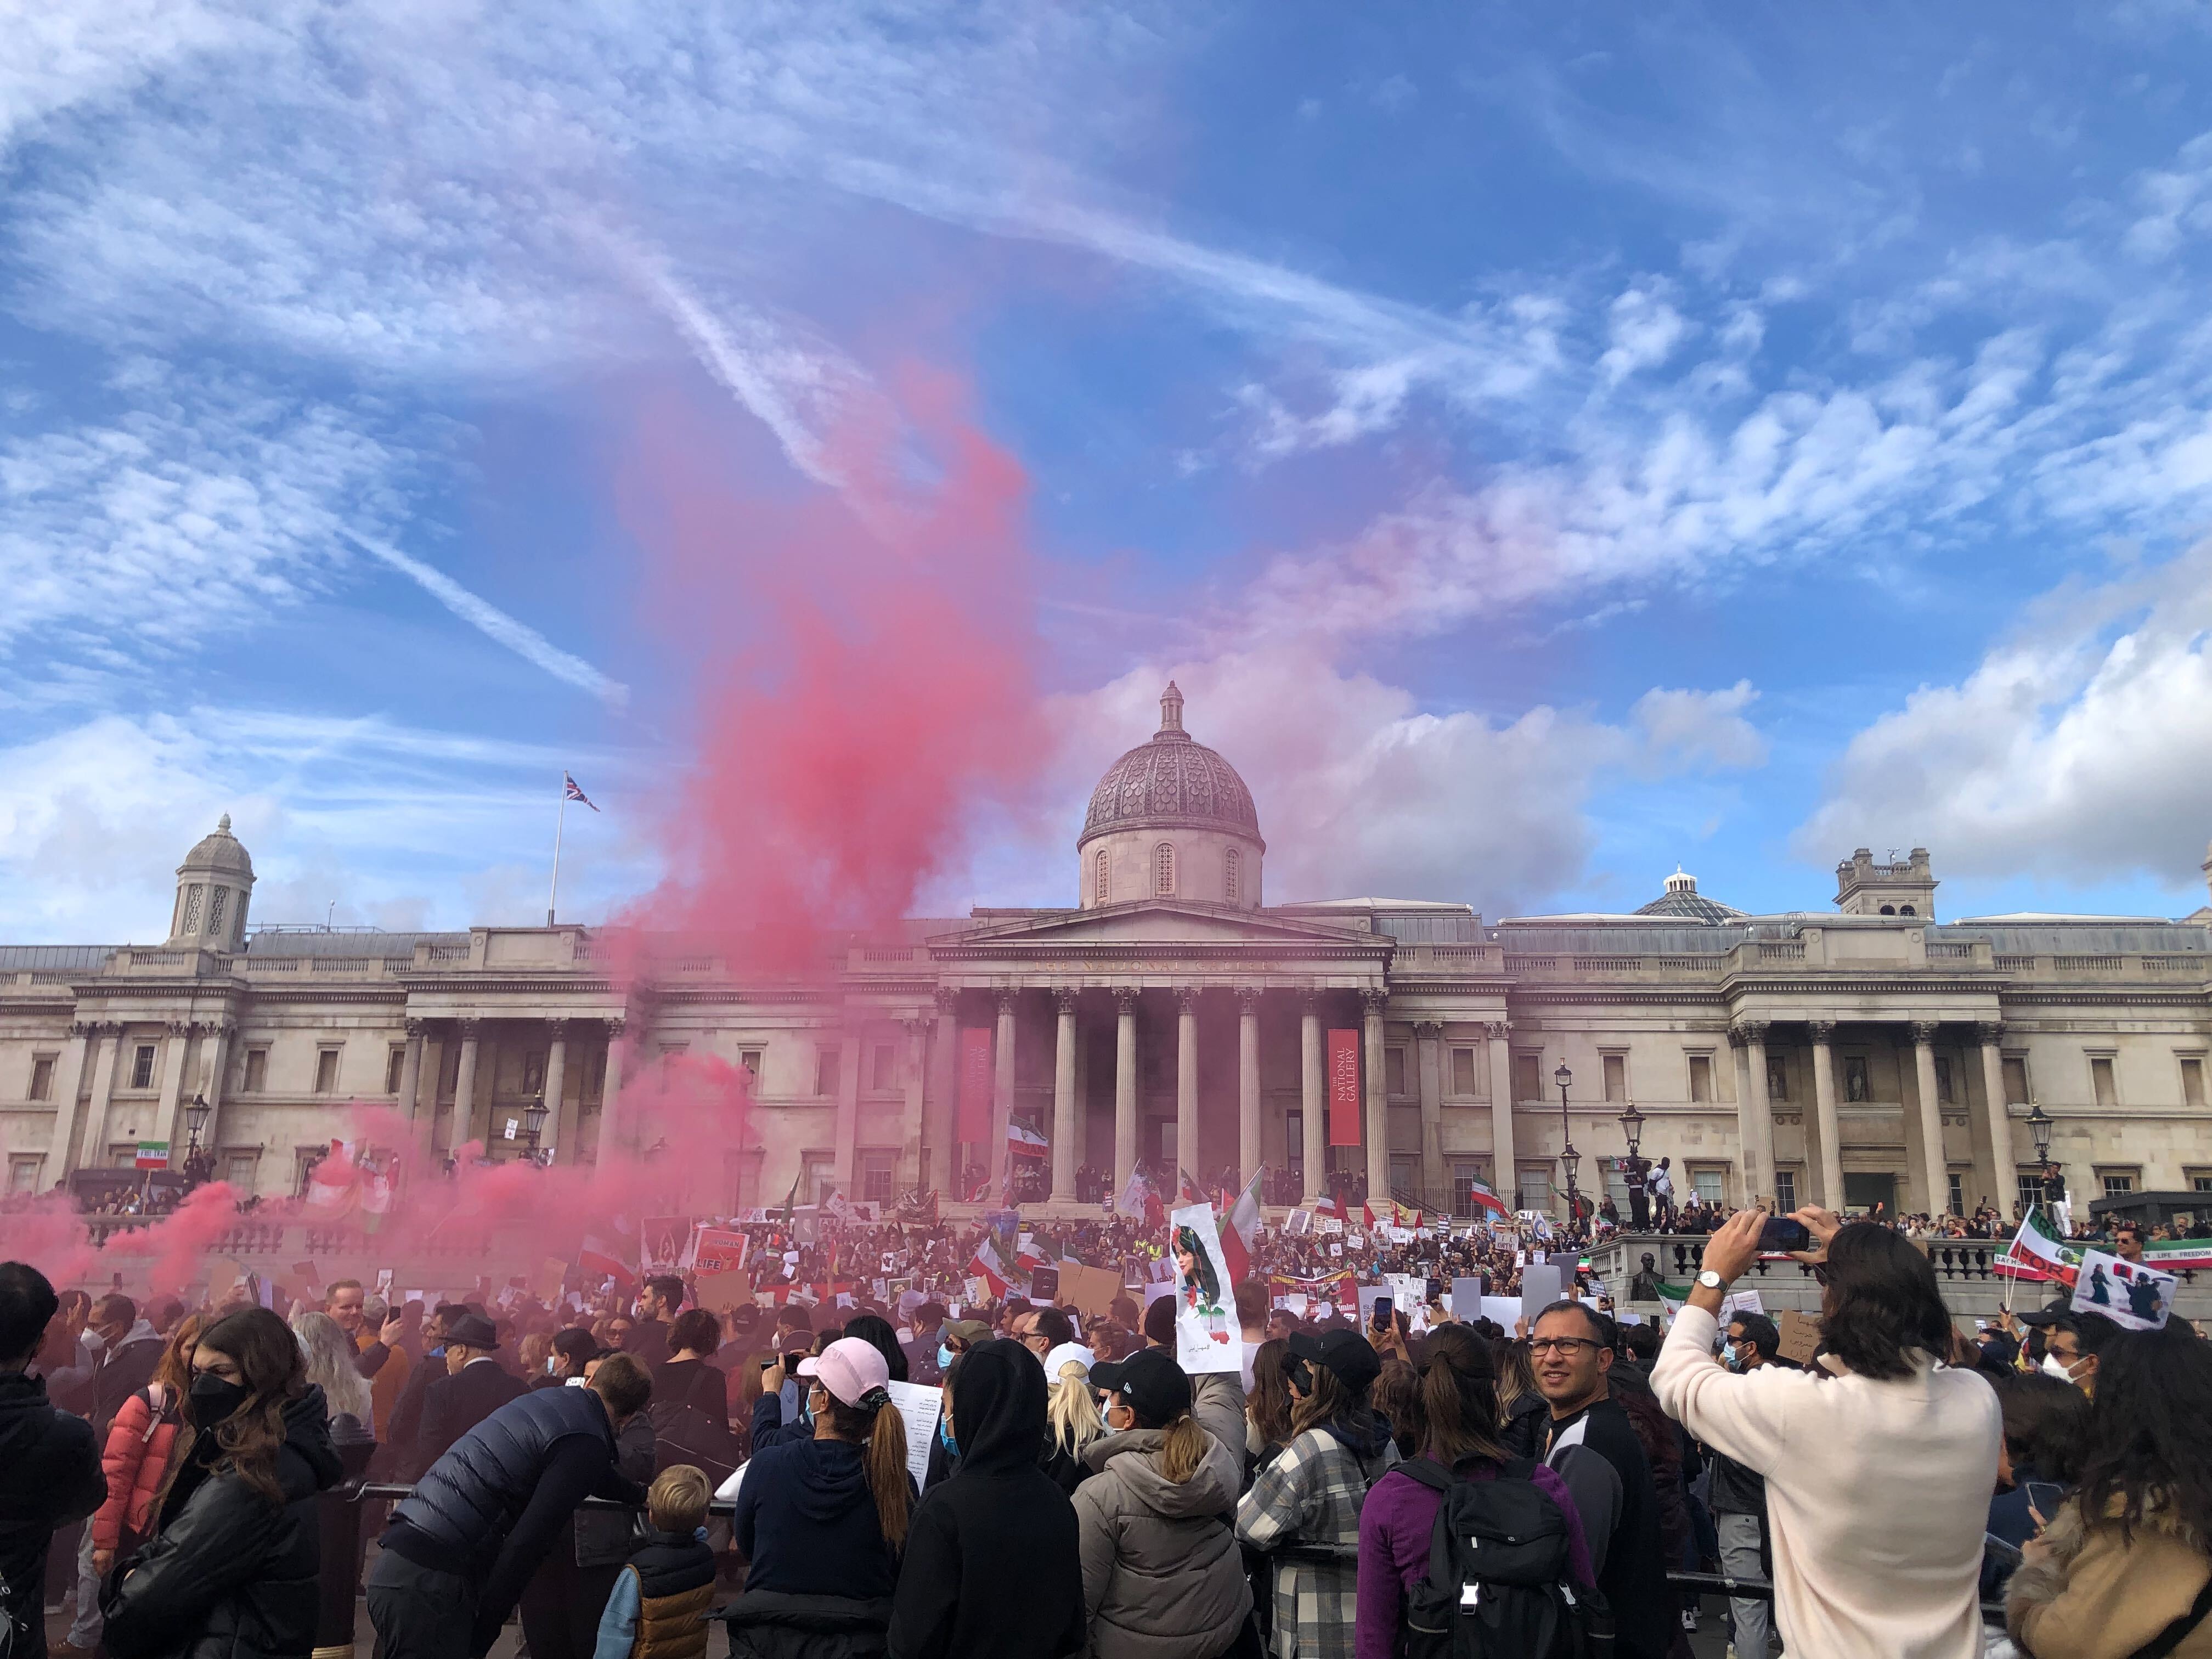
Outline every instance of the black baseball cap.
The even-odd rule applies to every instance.
[[[1093,1364],[1089,1379],[1095,1389],[1121,1395],[1143,1421],[1159,1426],[1171,1422],[1191,1408],[1194,1396],[1189,1377],[1164,1348],[1144,1348],[1123,1361]]]
[[[1288,1339],[1289,1352],[1294,1358],[1321,1364],[1335,1373],[1345,1384],[1356,1390],[1371,1384],[1379,1375],[1382,1360],[1374,1347],[1354,1330],[1337,1327],[1316,1335],[1303,1331],[1292,1333]]]
[[[2016,1313],[2014,1316],[2020,1323],[2031,1328],[2049,1326],[2071,1310],[2070,1299],[2063,1297],[2052,1300],[2039,1310]]]

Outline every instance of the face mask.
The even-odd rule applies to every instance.
[[[940,1418],[939,1437],[948,1455],[956,1458],[959,1455],[958,1444],[947,1420]]]
[[[941,1343],[937,1351],[938,1364],[940,1370],[950,1370],[955,1357],[949,1346]]]
[[[1736,1350],[1733,1346],[1723,1348],[1721,1358],[1723,1364],[1730,1370],[1741,1370],[1741,1364]]]
[[[246,1386],[210,1375],[201,1375],[193,1378],[190,1391],[191,1417],[196,1428],[209,1429],[228,1419],[241,1407],[252,1393]]]
[[[2075,1382],[2074,1372],[2055,1354],[2047,1352],[2039,1367],[2044,1372],[2069,1384]]]
[[[82,1333],[80,1340],[90,1352],[97,1353],[104,1350],[107,1345],[107,1338],[95,1328],[88,1328]]]

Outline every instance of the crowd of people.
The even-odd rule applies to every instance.
[[[975,1239],[948,1224],[755,1225],[749,1301],[705,1308],[682,1273],[543,1302],[522,1290],[394,1308],[349,1279],[276,1308],[260,1286],[204,1306],[53,1288],[33,1264],[0,1263],[0,1598],[16,1659],[44,1659],[46,1613],[68,1622],[55,1659],[295,1659],[354,1640],[357,1583],[386,1659],[476,1659],[517,1619],[531,1659],[702,1659],[714,1620],[734,1656],[1097,1656],[1102,1659],[1599,1652],[1648,1659],[1684,1656],[1700,1604],[1672,1575],[1706,1569],[1772,1588],[1727,1603],[1735,1659],[1803,1655],[2212,1656],[2212,1352],[2185,1319],[2137,1331],[2055,1302],[1966,1338],[1942,1303],[1927,1253],[1898,1227],[1800,1211],[1822,1298],[1818,1352],[1793,1361],[1771,1320],[1727,1300],[1759,1255],[1762,1212],[1744,1210],[1705,1237],[1698,1279],[1668,1329],[1616,1317],[1586,1275],[1509,1330],[1431,1297],[1413,1309],[1335,1293],[1383,1274],[1511,1285],[1531,1240],[1475,1230],[1272,1228],[1232,1291],[1234,1337],[1201,1364],[1176,1324],[1186,1301],[1154,1226],[1124,1216],[1030,1228],[1024,1259],[1118,1267],[1121,1294],[1090,1309],[975,1282]],[[350,1495],[362,1478],[406,1489],[387,1506]],[[933,1402],[926,1455],[906,1413]]]

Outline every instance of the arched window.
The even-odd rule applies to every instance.
[[[1109,900],[1109,889],[1108,854],[1104,848],[1100,848],[1094,856],[1094,902],[1103,904]]]
[[[1156,896],[1172,896],[1175,890],[1175,870],[1174,850],[1171,843],[1163,842],[1157,846],[1154,857],[1154,882]]]
[[[1891,905],[1881,905],[1880,908],[1880,914],[1885,915],[1893,915],[1896,914],[1895,908]]]
[[[1916,915],[1916,910],[1914,905],[1907,904],[1900,907],[1899,915],[1905,916],[1912,916]]]
[[[1235,904],[1239,901],[1240,869],[1240,852],[1232,847],[1226,851],[1224,860],[1224,897],[1227,903]]]

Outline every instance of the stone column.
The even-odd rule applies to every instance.
[[[1359,992],[1363,1008],[1364,1056],[1366,1068],[1364,1131],[1369,1205],[1383,1206],[1390,1196],[1387,1098],[1385,1086],[1383,1011],[1388,999],[1388,990],[1376,988]]]
[[[1079,1162],[1080,1127],[1076,1086],[1077,1017],[1078,990],[1064,986],[1053,990],[1056,1012],[1055,1032],[1054,1112],[1051,1152],[1051,1200],[1055,1203],[1075,1202],[1075,1175]]]
[[[915,1188],[926,1191],[931,1183],[927,1169],[926,1148],[927,1145],[925,1082],[929,1024],[926,1018],[910,1016],[901,1022],[908,1042],[903,1075],[902,1139],[911,1136],[917,1155],[911,1178]],[[902,1157],[900,1170],[895,1178],[895,1194],[905,1190],[909,1178]]]
[[[1982,1060],[1985,1114],[1991,1169],[1990,1198],[2002,1216],[2010,1218],[2016,1200],[2018,1181],[2002,1071],[2002,1024],[1984,1023],[1976,1028]],[[1970,1194],[1969,1204],[1977,1200]]]
[[[1326,1128],[1327,1085],[1323,1038],[1317,996],[1309,992],[1304,999],[1301,1023],[1302,1154],[1304,1160],[1304,1200],[1310,1206],[1324,1194],[1328,1150]]]
[[[1135,1006],[1138,992],[1134,988],[1123,988],[1114,990],[1117,1011],[1115,1085],[1115,1194],[1117,1200],[1138,1161],[1139,1115]]]
[[[1942,1213],[1948,1208],[1948,1169],[1944,1150],[1941,1107],[1937,1094],[1933,1042],[1940,1027],[1936,1022],[1916,1021],[1911,1026],[1915,1057],[1915,1071],[1927,1198],[1926,1212],[1932,1216]]]
[[[838,1092],[834,1119],[831,1180],[838,1191],[848,1199],[854,1196],[859,1106],[858,1098],[864,1049],[860,1032],[848,1027],[841,1040]]]
[[[1242,987],[1236,991],[1239,1004],[1238,1134],[1240,1185],[1249,1185],[1263,1161],[1259,1045],[1259,1007],[1262,988]]]
[[[922,1180],[927,1189],[946,1193],[954,1191],[957,1107],[958,1035],[957,1009],[960,992],[951,987],[939,987],[934,990],[935,1023],[930,1070],[929,1097],[925,1102],[923,1128],[925,1174]]]
[[[97,1167],[105,1146],[106,1126],[125,1038],[125,1027],[118,1022],[101,1022],[98,1028],[100,1041],[95,1055],[94,1079],[82,1150],[82,1160],[70,1163],[69,1171],[80,1167]]]
[[[1449,1187],[1444,1178],[1441,1137],[1442,1083],[1440,1048],[1443,1028],[1440,1022],[1426,1021],[1415,1025],[1421,1131],[1421,1204],[1424,1208],[1438,1207],[1440,1191],[1443,1195],[1442,1206],[1448,1214],[1450,1208]]]
[[[1767,1087],[1765,1022],[1748,1021],[1732,1027],[1730,1036],[1744,1062],[1743,1086],[1739,1091],[1740,1168],[1743,1186],[1739,1205],[1748,1206],[1771,1191],[1771,1115]]]
[[[1181,1173],[1188,1170],[1194,1181],[1204,1182],[1204,1173],[1198,1168],[1199,1132],[1198,1106],[1196,988],[1183,987],[1176,992],[1177,1002],[1176,1137],[1176,1170],[1166,1172],[1166,1177],[1179,1194]]]
[[[476,1086],[481,1049],[481,1020],[465,1018],[459,1022],[462,1042],[458,1069],[453,1121],[447,1152],[457,1156],[459,1149],[475,1136]],[[605,1119],[601,1131],[605,1135]]]
[[[623,1077],[627,1054],[626,1021],[620,1017],[606,1020],[608,1037],[599,1134],[594,1157],[596,1166],[603,1168],[619,1152],[623,1127],[621,1115]]]
[[[76,1164],[75,1148],[81,1125],[80,1097],[85,1085],[88,1068],[92,1066],[99,1029],[97,1023],[76,1021],[70,1024],[71,1045],[57,1070],[54,1082],[56,1114],[49,1140],[48,1157],[40,1174],[41,1191],[64,1179]]]
[[[202,1133],[201,1149],[212,1158],[218,1145],[229,1047],[236,1029],[234,1019],[225,1015],[211,1027],[212,1048],[204,1097],[210,1110]]]
[[[1836,1024],[1832,1021],[1816,1020],[1810,1024],[1818,1158],[1819,1203],[1825,1208],[1839,1216],[1844,1210],[1844,1182],[1841,1161],[1839,1122],[1835,1093],[1832,1048]]]
[[[1492,1180],[1494,1191],[1510,1212],[1518,1209],[1518,1178],[1516,1147],[1510,1042],[1510,1023],[1500,1021],[1486,1024],[1486,1045],[1489,1058],[1492,1119]]]
[[[989,1175],[991,1200],[997,1202],[1006,1175],[1008,1158],[1007,1134],[1015,1094],[1018,992],[1009,988],[997,992],[997,1024],[991,1146],[988,1149],[987,1166]]]
[[[162,1079],[155,1123],[157,1133],[168,1147],[169,1168],[180,1167],[184,1152],[179,1136],[183,1087],[191,1040],[199,1028],[192,1022],[174,1020],[168,1022],[161,1054]]]
[[[427,1022],[415,1018],[406,1018],[404,1025],[405,1038],[397,1110],[412,1125],[416,1119],[420,1109],[420,1089]]]
[[[573,1164],[577,1162],[576,1128],[580,1106],[572,1106],[567,1097],[566,1060],[567,1020],[556,1018],[547,1022],[549,1042],[544,1081],[544,1099],[548,1109],[547,1127],[554,1162]],[[407,1079],[403,1068],[403,1089]]]

